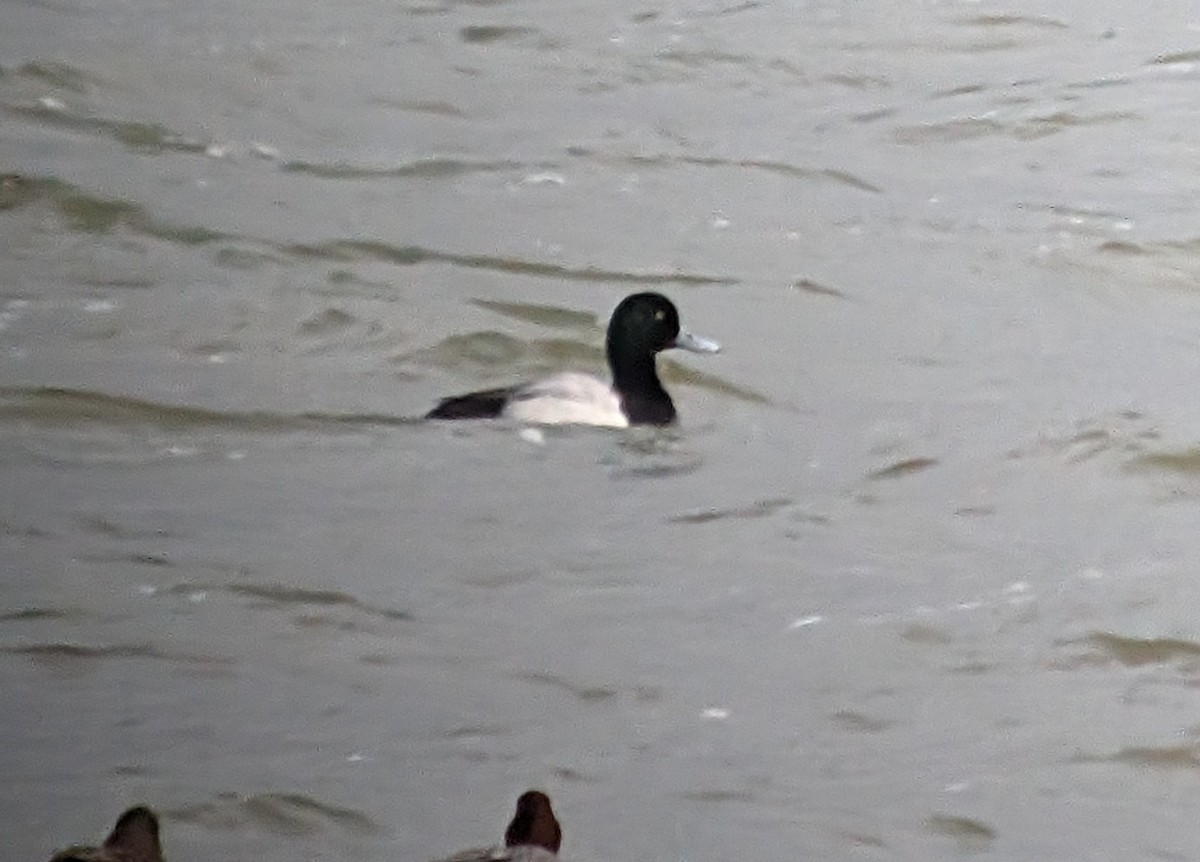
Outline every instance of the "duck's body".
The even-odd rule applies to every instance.
[[[438,862],[558,862],[559,856],[541,847],[529,845],[512,847],[502,847],[468,850],[443,859]]]
[[[548,796],[541,791],[528,790],[518,800],[515,814],[505,833],[505,846],[464,851],[440,861],[445,862],[557,862],[562,835],[560,826],[553,812]]]
[[[532,424],[587,424],[626,428],[631,423],[622,410],[621,399],[610,384],[590,375],[574,372],[561,372],[528,384],[475,392],[442,400],[426,417],[440,419],[469,419],[505,417]]]
[[[58,852],[51,858],[50,862],[163,862],[159,833],[158,819],[150,809],[141,806],[128,809],[121,816],[101,847],[77,845]]]
[[[588,424],[615,427],[629,427],[630,419],[623,411],[621,398],[610,384],[590,375],[574,372],[562,372],[541,380],[511,389],[502,414],[506,417],[532,424]]]
[[[656,293],[641,293],[626,297],[613,313],[606,336],[606,354],[613,377],[611,384],[586,374],[563,372],[534,382],[511,387],[484,390],[442,400],[426,417],[432,419],[472,419],[505,417],[532,424],[579,424],[619,427],[642,424],[666,425],[676,421],[675,405],[658,378],[655,357],[658,352],[675,347],[696,352],[717,352],[719,345],[681,331],[677,309],[668,299]]]

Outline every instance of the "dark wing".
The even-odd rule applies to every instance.
[[[479,391],[443,399],[430,411],[426,414],[425,419],[440,419],[447,420],[493,418],[500,416],[516,389],[512,387]]]

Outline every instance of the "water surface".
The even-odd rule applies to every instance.
[[[581,860],[872,859],[1178,859],[1196,856],[1194,812],[1200,800],[1195,523],[1200,492],[1200,216],[1194,140],[1200,19],[1188,4],[975,2],[879,3],[272,2],[8,3],[0,36],[0,627],[0,824],[12,859],[47,858],[55,846],[101,836],[126,803],[161,809],[169,859],[423,860],[498,839],[519,791],[546,788],[564,822],[564,857]],[[504,424],[438,425],[415,420],[441,396],[567,366],[603,372],[603,324],[622,295],[647,288],[671,295],[689,327],[724,343],[718,357],[663,357],[683,423],[669,432],[550,429],[541,440]]]

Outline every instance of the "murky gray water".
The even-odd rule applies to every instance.
[[[221,2],[7,2],[0,15],[0,317],[0,826],[7,859],[39,859],[68,842],[101,837],[128,802],[159,807],[171,860],[423,860],[499,838],[517,793],[532,785],[549,790],[564,826],[564,857],[577,860],[882,859],[1188,859],[1200,856],[1200,642],[1197,523],[1200,518],[1200,19],[1192,3],[915,3]],[[723,342],[722,355],[665,359],[684,424],[670,433],[550,430],[541,445],[504,426],[412,422],[440,396],[564,366],[600,370],[604,319],[622,295],[643,288],[669,293],[689,327]]]

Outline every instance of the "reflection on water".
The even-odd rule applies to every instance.
[[[114,800],[162,810],[169,859],[429,859],[497,835],[493,814],[523,788],[545,786],[571,825],[566,858],[723,859],[792,853],[815,858],[1190,858],[1197,799],[1195,536],[1200,417],[1194,375],[1200,339],[1194,19],[1190,9],[1068,2],[1049,13],[1028,3],[577,5],[411,2],[395,7],[274,4],[90,7],[71,1],[9,5],[0,44],[0,542],[1,824],[13,858],[40,858],[113,816]],[[649,287],[670,294],[699,329],[727,345],[718,366],[659,360],[685,421],[663,432],[554,428],[532,435],[501,422],[434,426],[417,420],[439,394],[569,367],[604,374],[603,323],[623,294]]]

